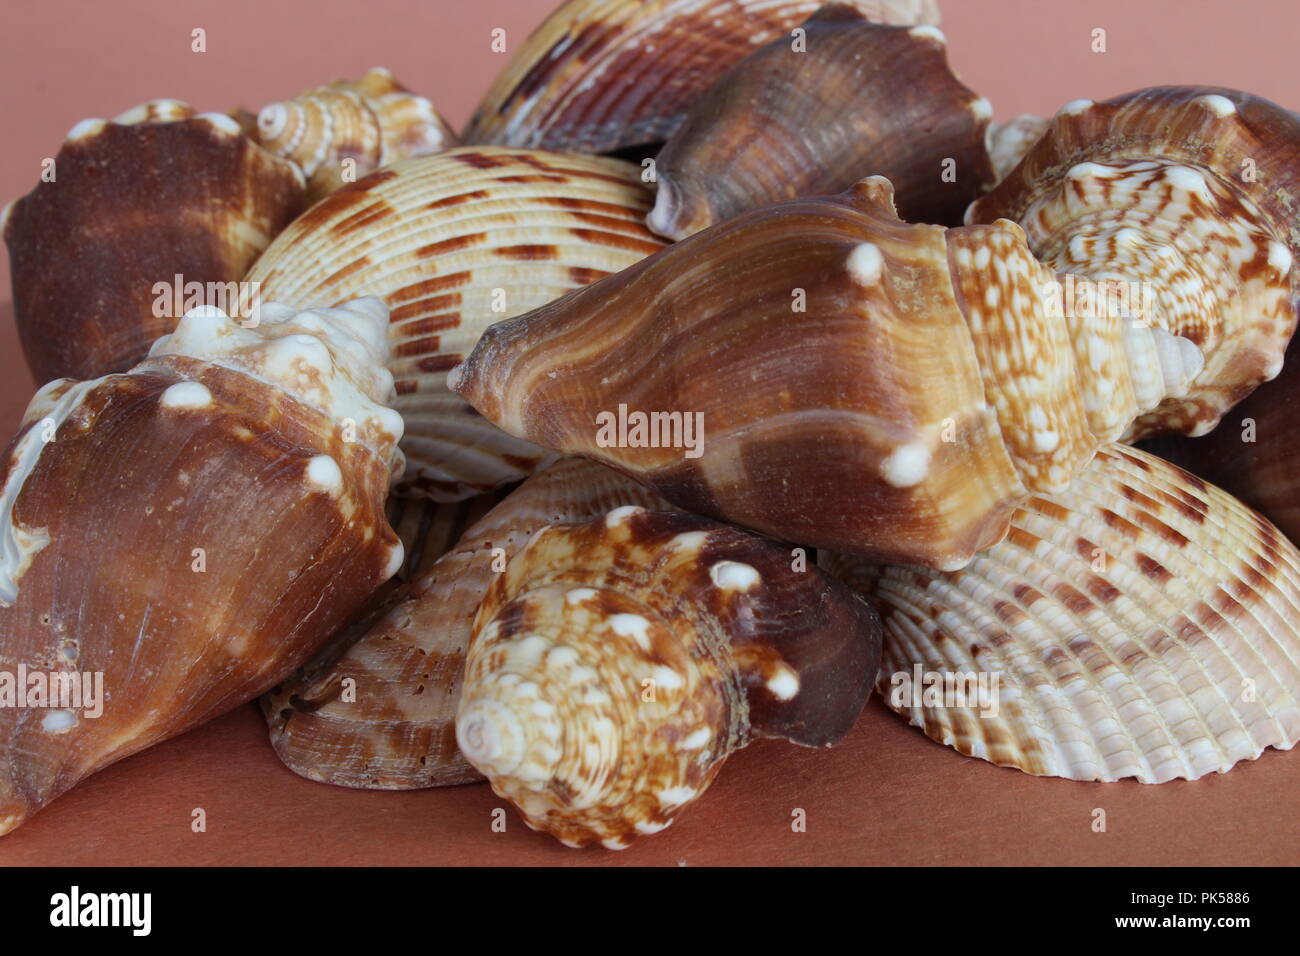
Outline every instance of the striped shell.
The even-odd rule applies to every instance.
[[[840,192],[867,175],[882,175],[893,183],[900,217],[907,221],[958,225],[968,204],[994,182],[984,138],[992,107],[960,82],[948,67],[946,40],[934,26],[898,27],[871,22],[853,7],[831,3],[801,25],[799,38],[780,37],[744,58],[691,106],[683,123],[656,157],[657,203],[646,223],[656,232],[677,240],[743,211],[787,199]]]
[[[1108,311],[1065,308],[1062,278],[1035,261],[1014,223],[952,228],[902,223],[892,208],[890,183],[874,176],[839,196],[788,202],[740,214],[557,302],[491,327],[452,378],[453,388],[509,433],[562,452],[593,457],[640,479],[685,510],[719,517],[787,540],[890,560],[953,569],[1001,538],[1016,507],[1031,493],[1063,490],[1103,442],[1118,439],[1136,415],[1183,391],[1202,361],[1190,343]],[[626,436],[603,433],[602,416],[627,422]],[[633,413],[661,425],[633,431]]]
[[[775,737],[808,747],[830,747],[848,732],[863,707],[879,667],[879,622],[874,612],[843,586],[774,543],[693,515],[625,507],[583,524],[553,526],[539,531],[492,582],[474,621],[456,727],[457,743],[470,762],[487,776],[495,792],[515,805],[530,827],[549,832],[567,845],[623,848],[639,835],[661,831],[708,787],[728,755],[759,737]]]
[[[323,652],[262,700],[276,754],[295,772],[311,779],[343,786],[378,789],[408,789],[459,784],[481,779],[456,749],[454,725],[471,625],[480,601],[505,564],[543,525],[584,520],[621,506],[669,507],[651,492],[599,464],[567,458],[533,476],[477,522],[417,580],[388,598],[381,607],[340,633]],[[439,504],[438,509],[461,509],[464,505]]]
[[[358,81],[340,81],[306,92],[287,102],[270,104],[261,110],[255,123],[259,142],[270,152],[295,162],[307,177],[313,202],[381,167],[401,159],[438,153],[457,144],[455,134],[426,98],[412,94],[394,80],[389,70],[376,66]]]
[[[464,134],[465,142],[590,152],[607,152],[668,139],[692,102],[744,55],[797,26],[821,5],[819,0],[570,0],[557,9],[513,54],[507,67],[492,85]],[[906,25],[939,22],[935,0],[853,0],[852,6],[877,22]]]
[[[384,365],[386,309],[372,298],[335,310],[301,313],[267,304],[257,328],[243,327],[213,308],[191,311],[132,371],[83,382],[56,380],[38,392],[0,462],[0,747],[0,834],[10,830],[85,777],[116,761],[253,700],[294,670],[355,614],[402,563],[403,549],[384,519],[383,503],[399,458],[400,417],[387,406],[393,383]],[[52,687],[98,679],[97,703],[80,694],[23,704],[4,696],[23,669]]]
[[[1240,760],[1257,758],[1267,746],[1288,749],[1300,739],[1300,552],[1267,521],[1224,492],[1142,451],[1115,444],[1101,451],[1067,493],[1032,498],[1017,512],[1009,536],[959,572],[943,574],[912,567],[873,566],[842,556],[822,556],[831,569],[870,596],[881,612],[887,636],[878,690],[891,706],[934,739],[967,754],[1032,773],[1080,780],[1162,782],[1226,771]]]
[[[1099,104],[1084,99],[1064,106],[1017,167],[994,190],[971,205],[967,222],[1016,221],[1024,228],[1032,251],[1046,266],[1085,278],[1119,283],[1134,314],[1198,345],[1207,362],[1188,395],[1171,398],[1135,424],[1134,436],[1169,430],[1199,435],[1211,429],[1227,409],[1281,370],[1283,353],[1295,327],[1300,278],[1291,266],[1300,246],[1295,197],[1300,194],[1300,124],[1285,110],[1250,94],[1210,87],[1168,87],[1143,90]]]
[[[50,167],[52,177],[0,213],[0,230],[8,247],[17,327],[29,368],[40,384],[62,377],[91,378],[128,369],[145,357],[155,339],[173,330],[183,312],[204,303],[233,313],[246,304],[237,283],[274,236],[302,210],[306,193],[302,175],[294,165],[268,153],[243,134],[237,122],[226,114],[199,113],[177,100],[155,100],[130,109],[113,120],[87,119],[73,127]]]
[[[406,420],[407,489],[443,500],[457,500],[524,477],[549,456],[543,450],[503,434],[445,389],[445,373],[466,355],[487,325],[547,303],[572,289],[623,269],[664,245],[642,225],[651,198],[636,166],[616,160],[494,148],[460,148],[435,156],[397,163],[331,196],[292,224],[257,263],[246,279],[260,283],[262,298],[307,305],[332,305],[362,295],[380,295],[391,307],[392,370],[397,384],[397,407]]]

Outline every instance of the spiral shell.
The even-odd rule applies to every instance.
[[[525,477],[549,457],[546,451],[503,434],[445,389],[446,372],[464,357],[487,325],[551,301],[570,290],[625,268],[665,245],[642,225],[651,200],[637,168],[621,161],[523,150],[460,148],[436,156],[397,163],[329,197],[290,226],[247,276],[269,298],[303,307],[328,306],[362,295],[380,295],[391,307],[392,370],[398,390],[397,408],[405,418],[408,473],[402,488],[442,500],[458,500]]]
[[[965,754],[1032,773],[1080,780],[1162,782],[1226,771],[1240,760],[1256,759],[1266,747],[1291,748],[1300,736],[1300,552],[1263,518],[1220,490],[1140,450],[1113,444],[1102,450],[1067,493],[1032,498],[1016,514],[1009,537],[959,572],[943,574],[913,567],[881,567],[834,555],[826,563],[873,599],[885,622],[885,651],[878,690],[895,709],[932,738]]]
[[[869,693],[879,662],[879,623],[873,610],[815,567],[798,568],[786,549],[735,529],[687,514],[621,508],[591,522],[542,529],[491,584],[475,618],[456,727],[459,748],[532,828],[547,831],[571,847],[594,843],[621,849],[639,835],[661,831],[708,787],[728,755],[758,737],[779,737],[804,746],[829,747],[851,729]]]
[[[1199,346],[1206,360],[1205,370],[1187,395],[1173,397],[1134,424],[1133,437],[1167,430],[1200,435],[1212,428],[1227,409],[1281,370],[1284,350],[1296,325],[1297,276],[1292,264],[1300,245],[1294,196],[1300,195],[1300,124],[1286,110],[1246,93],[1211,87],[1165,87],[1140,91],[1102,103],[1080,100],[1063,107],[1020,164],[994,190],[971,205],[967,222],[991,222],[1004,217],[1020,223],[1037,258],[1058,271],[1118,284],[1128,291],[1135,315]]]
[[[1022,114],[1005,123],[991,122],[988,127],[986,148],[993,166],[995,181],[1000,182],[1010,174],[1050,125],[1050,121],[1032,114]]]
[[[1030,493],[1064,490],[1102,442],[1119,438],[1136,415],[1183,391],[1200,368],[1201,357],[1190,343],[1108,312],[1065,309],[1062,282],[1030,255],[1022,231],[1012,223],[956,228],[904,224],[893,212],[889,182],[873,176],[838,197],[793,201],[738,215],[566,298],[490,328],[449,383],[479,411],[510,433],[560,451],[593,457],[634,475],[686,510],[720,517],[788,540],[895,561],[954,569],[1003,537],[1016,506]],[[617,436],[597,427],[603,417],[628,424]],[[634,413],[652,425],[635,431]]]
[[[336,310],[300,313],[267,304],[258,327],[245,329],[214,308],[192,311],[130,372],[84,382],[56,381],[37,392],[0,468],[0,701],[0,748],[7,755],[0,773],[0,833],[9,831],[88,774],[254,698],[285,677],[346,622],[402,563],[402,547],[384,519],[383,501],[399,461],[400,416],[382,404],[392,396],[392,378],[383,366],[387,310],[373,298]],[[11,696],[24,671],[46,682],[76,682],[77,694],[16,704]],[[81,695],[79,679],[100,682],[97,703]]]
[[[802,24],[798,38],[781,37],[744,58],[691,106],[683,123],[656,158],[657,202],[647,222],[653,231],[677,240],[745,210],[788,199],[839,192],[869,174],[883,175],[894,184],[899,215],[905,220],[957,225],[969,203],[994,182],[984,138],[992,107],[958,81],[947,65],[945,37],[933,26],[895,27],[873,23],[852,7],[830,3]]]
[[[474,613],[493,579],[536,532],[547,524],[586,520],[621,506],[671,507],[647,489],[601,465],[579,459],[564,459],[537,473],[469,529],[451,549],[409,587],[399,590],[374,612],[348,628],[292,678],[262,698],[275,752],[293,771],[311,779],[343,786],[380,789],[408,789],[459,784],[481,779],[456,748],[454,723]]]
[[[245,299],[237,283],[274,236],[302,209],[305,195],[302,175],[292,164],[271,155],[241,133],[237,121],[220,113],[199,114],[177,100],[156,100],[131,109],[109,122],[95,118],[76,124],[49,168],[50,179],[5,209],[0,224],[9,252],[16,322],[27,363],[39,383],[62,377],[90,378],[125,370],[144,358],[154,340],[172,330],[185,309],[179,303],[223,305],[232,313]]]
[[[340,81],[308,91],[291,100],[268,105],[257,115],[257,138],[264,148],[297,164],[308,179],[313,202],[383,166],[402,159],[434,154],[457,145],[456,135],[427,98],[415,95],[396,82],[387,68],[375,67],[357,81]]]
[[[464,136],[466,143],[605,153],[667,139],[681,122],[686,109],[728,69],[751,51],[796,27],[820,6],[819,0],[567,0],[518,48],[479,106]],[[852,6],[874,21],[896,24],[938,23],[935,0],[853,0]]]

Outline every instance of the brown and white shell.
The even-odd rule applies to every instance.
[[[564,299],[488,329],[464,364],[452,373],[452,388],[507,432],[559,451],[596,458],[642,480],[685,510],[719,517],[793,542],[953,570],[1002,537],[1017,506],[1030,494],[1064,490],[1103,442],[1119,438],[1137,415],[1182,392],[1200,368],[1201,357],[1190,343],[1105,310],[1066,309],[1061,278],[1033,259],[1020,228],[1010,222],[950,229],[900,222],[893,209],[889,182],[874,176],[839,196],[788,202],[740,214]]]
[[[313,202],[383,166],[401,159],[434,154],[458,144],[456,135],[427,98],[413,94],[395,80],[389,70],[376,66],[357,81],[340,81],[304,92],[290,101],[266,105],[256,118],[257,138],[264,148],[297,164],[307,177]]]
[[[337,309],[304,314],[266,304],[257,328],[244,328],[214,308],[193,310],[130,372],[83,382],[56,380],[37,393],[0,466],[0,700],[18,684],[26,698],[0,708],[0,833],[11,830],[87,775],[253,699],[284,678],[357,612],[402,563],[402,547],[384,519],[383,504],[393,473],[400,470],[401,417],[383,404],[392,397],[392,379],[382,364],[387,316],[383,304],[371,298]],[[21,674],[43,686],[71,684],[66,693],[34,700]]]
[[[238,281],[275,235],[304,208],[305,186],[300,170],[249,140],[232,117],[216,113],[198,114],[177,100],[154,100],[131,109],[112,121],[84,120],[71,130],[42,183],[0,213],[0,227],[9,251],[16,323],[28,366],[40,384],[62,377],[89,378],[124,371],[144,358],[154,340],[172,330],[185,310],[203,304],[223,307],[232,314],[253,306],[251,297],[242,296]]]
[[[1103,449],[1066,493],[1031,498],[1016,514],[1008,537],[957,573],[939,573],[915,567],[875,566],[840,556],[822,555],[827,565],[872,598],[885,622],[885,650],[878,691],[893,708],[933,739],[964,753],[1032,774],[1100,781],[1134,778],[1145,783],[1197,778],[1258,757],[1267,747],[1290,749],[1300,737],[1300,552],[1265,519],[1222,491],[1138,449],[1115,444]]]
[[[346,629],[299,672],[261,699],[275,752],[294,772],[317,781],[358,788],[405,789],[461,784],[481,779],[456,748],[454,723],[474,615],[490,584],[537,531],[549,524],[582,521],[626,505],[667,509],[667,503],[640,485],[595,462],[566,458],[535,474],[469,529],[457,543],[409,586],[390,596],[380,608]],[[442,510],[464,506],[441,504]]]
[[[694,100],[748,53],[795,28],[821,5],[819,0],[568,0],[516,49],[504,71],[491,86],[463,135],[466,143],[603,153],[666,140],[676,129]],[[899,25],[939,22],[936,0],[852,0],[852,6],[874,21]]]
[[[381,296],[391,307],[392,370],[398,391],[397,408],[405,418],[408,470],[402,489],[442,500],[459,500],[523,478],[550,456],[543,449],[503,434],[445,388],[446,372],[465,357],[488,325],[546,303],[575,288],[617,272],[665,245],[643,226],[652,198],[636,166],[618,160],[491,147],[454,149],[438,155],[395,164],[335,193],[292,224],[257,263],[246,279],[260,284],[262,297],[305,307],[336,304],[363,295]]]
[[[987,132],[987,151],[992,163],[996,182],[1001,182],[1019,163],[1050,125],[1050,120],[1031,114],[1020,114],[1006,123],[990,122]]]
[[[969,203],[995,182],[984,138],[992,111],[989,102],[965,87],[948,67],[945,37],[934,26],[898,27],[871,22],[852,6],[828,3],[798,28],[796,38],[780,37],[742,59],[688,109],[685,120],[656,156],[657,197],[646,224],[657,233],[677,240],[745,210],[788,199],[837,193],[868,175],[881,175],[893,182],[899,215],[906,221],[959,225]]]
[[[1300,195],[1300,123],[1283,108],[1247,93],[1214,87],[1159,87],[1131,93],[1100,104],[1081,99],[1063,107],[1016,168],[996,188],[970,206],[967,222],[1016,221],[1023,227],[1034,255],[1051,268],[1120,289],[1132,314],[1196,344],[1205,357],[1206,367],[1187,395],[1173,397],[1135,423],[1134,437],[1167,430],[1200,435],[1212,428],[1227,409],[1281,370],[1283,353],[1295,327],[1300,281],[1292,265],[1300,243],[1295,197]]]
[[[582,524],[549,527],[539,531],[491,584],[475,618],[457,721],[457,743],[470,762],[487,776],[495,792],[515,805],[529,826],[550,833],[567,845],[624,848],[639,835],[663,830],[708,787],[727,757],[757,737],[772,737],[811,747],[829,747],[848,733],[867,699],[879,665],[879,620],[868,605],[814,566],[800,565],[788,549],[743,531],[688,514],[627,507]]]

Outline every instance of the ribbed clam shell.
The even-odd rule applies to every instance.
[[[1098,104],[1084,99],[1064,106],[1022,161],[992,192],[973,203],[967,221],[990,222],[1006,217],[1022,224],[1035,255],[1054,269],[1094,280],[1119,281],[1134,315],[1195,343],[1207,359],[1205,368],[1188,395],[1172,398],[1135,424],[1134,436],[1169,430],[1200,435],[1213,427],[1224,411],[1281,370],[1282,355],[1294,329],[1300,279],[1291,265],[1300,248],[1293,197],[1300,194],[1300,124],[1284,109],[1248,93],[1213,87],[1164,87],[1140,91]]]
[[[356,613],[402,562],[402,547],[384,519],[383,505],[394,467],[401,418],[381,403],[391,396],[392,382],[381,362],[387,311],[374,299],[335,310],[295,315],[267,307],[258,328],[243,328],[214,309],[193,311],[132,371],[85,382],[55,381],[37,393],[0,466],[0,703],[0,833],[10,830],[83,778],[120,759],[253,699],[285,677]],[[44,681],[99,683],[98,704],[79,693],[34,702],[22,682],[23,669]],[[26,705],[5,698],[5,678],[22,686]]]
[[[395,81],[388,69],[375,67],[357,81],[340,81],[306,92],[289,101],[266,106],[257,117],[257,139],[268,151],[295,162],[309,179],[311,199],[316,200],[378,168],[406,158],[434,154],[458,144],[454,133],[427,98],[415,95]]]
[[[533,476],[470,528],[452,549],[409,586],[398,591],[367,616],[347,628],[299,672],[262,699],[273,746],[288,767],[310,779],[354,788],[406,789],[467,783],[481,778],[456,749],[454,725],[471,626],[478,604],[507,561],[544,525],[587,519],[625,505],[659,508],[671,507],[647,489],[603,466],[576,458],[559,461]],[[344,700],[346,687],[355,687],[355,700]],[[439,504],[441,510],[465,505]]]
[[[851,6],[830,3],[801,25],[802,38],[780,37],[741,60],[691,106],[683,123],[656,157],[657,197],[647,225],[657,233],[677,240],[745,210],[789,199],[840,192],[867,175],[883,175],[893,183],[900,217],[907,221],[958,225],[968,204],[994,182],[984,138],[992,107],[960,82],[948,67],[945,38],[934,26],[894,27],[871,22]]]
[[[627,147],[665,140],[675,130],[692,101],[746,54],[799,25],[821,5],[817,0],[570,0],[558,8],[514,53],[508,65],[489,90],[464,134],[467,143],[609,153]],[[853,0],[852,6],[877,22],[906,25],[939,22],[935,0]]]
[[[879,623],[872,609],[815,567],[796,567],[787,548],[697,516],[624,507],[585,523],[541,529],[493,581],[476,614],[456,726],[458,745],[499,795],[513,803],[531,828],[545,830],[572,847],[597,842],[614,850],[666,827],[708,787],[726,757],[756,737],[776,737],[807,746],[829,747],[849,730],[867,698],[879,661]]]
[[[1001,538],[1016,506],[1031,492],[1064,489],[1102,442],[1119,438],[1135,416],[1184,389],[1201,361],[1191,344],[1113,313],[1065,309],[1057,275],[1034,260],[1014,223],[947,229],[902,223],[893,211],[889,182],[874,176],[839,196],[788,202],[737,215],[583,290],[487,330],[465,363],[453,373],[452,387],[506,431],[565,453],[591,456],[639,478],[688,511],[712,515],[799,543],[951,569]]]
[[[616,160],[497,148],[459,148],[434,156],[397,163],[331,196],[292,224],[261,258],[246,278],[259,283],[263,298],[306,306],[335,304],[360,295],[380,295],[391,307],[392,370],[397,381],[397,406],[406,420],[407,488],[443,500],[458,500],[525,477],[549,456],[543,450],[498,431],[445,388],[445,373],[467,354],[487,325],[546,303],[577,287],[625,268],[663,246],[642,224],[651,200],[637,167]]]
[[[237,282],[272,239],[304,206],[303,176],[295,166],[268,153],[243,134],[237,122],[225,114],[198,113],[176,100],[157,100],[127,111],[113,121],[85,120],[75,126],[54,159],[54,181],[45,181],[5,210],[0,224],[9,252],[16,322],[28,366],[40,384],[62,377],[89,378],[126,370],[144,357],[153,341],[173,328],[182,313],[200,302],[234,310],[241,301]],[[181,304],[174,300],[178,276],[182,290]]]
[[[512,489],[506,487],[490,493],[455,502],[438,502],[431,499],[391,495],[386,505],[387,519],[404,546],[405,559],[396,576],[395,584],[417,580],[425,576],[439,559],[456,545],[465,532],[505,499]]]
[[[1291,748],[1300,737],[1300,554],[1268,521],[1220,490],[1143,451],[1114,444],[1102,450],[1067,493],[1030,499],[1016,514],[1008,537],[959,572],[944,574],[911,567],[870,566],[841,556],[826,556],[826,563],[872,598],[883,616],[886,636],[879,691],[887,702],[932,738],[970,755],[1035,774],[1108,782],[1131,777],[1150,784],[1226,771],[1240,760],[1257,758],[1266,747]],[[991,696],[977,701],[971,691],[982,678]]]

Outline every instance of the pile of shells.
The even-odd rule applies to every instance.
[[[19,332],[38,390],[0,469],[0,833],[11,830],[92,772],[258,698],[278,756],[302,777],[346,787],[406,790],[487,781],[530,825],[570,845],[618,848],[667,826],[707,789],[729,756],[759,737],[827,748],[850,733],[871,692],[940,744],[1027,773],[1093,781],[1194,779],[1300,741],[1300,513],[1285,408],[1300,379],[1284,364],[1300,301],[1300,119],[1251,94],[1212,87],[1160,87],[995,124],[991,105],[953,75],[933,0],[568,0],[514,55],[459,138],[431,104],[379,68],[250,113],[202,113],[171,99],[75,125],[56,158],[59,173],[3,212]],[[103,681],[94,700],[62,694],[84,674]]]

